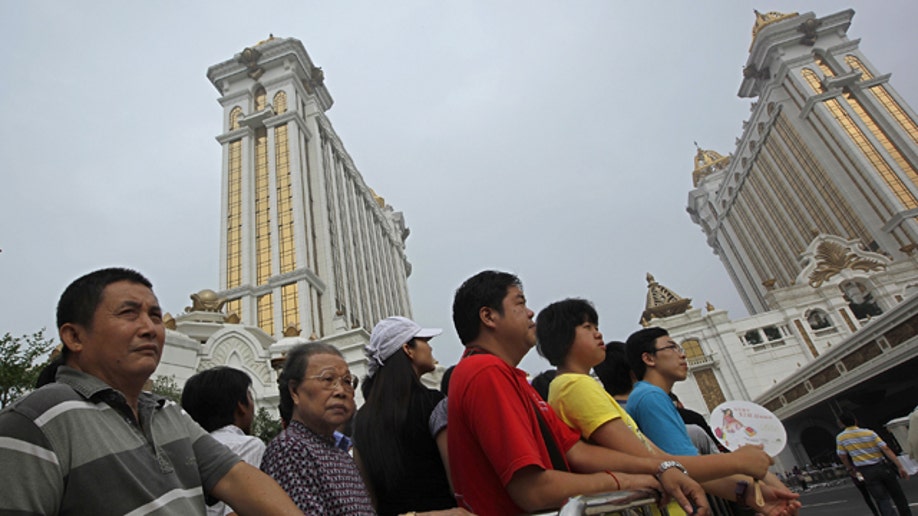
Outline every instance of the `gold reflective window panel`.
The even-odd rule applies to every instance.
[[[242,224],[241,215],[242,210],[241,187],[241,162],[242,142],[238,140],[230,143],[228,152],[227,197],[227,219],[226,288],[235,288],[241,284],[241,228]]]
[[[331,250],[331,263],[333,270],[335,292],[334,296],[336,312],[341,315],[347,312],[342,265],[343,261],[339,256],[341,247],[337,221],[338,222],[337,209],[341,206],[333,202],[327,202],[327,217],[329,236],[329,243]],[[333,190],[335,182],[329,144],[323,140],[322,144],[323,158],[323,168],[325,179],[326,197],[331,200],[337,198]]]
[[[767,209],[762,206],[760,199],[770,206],[775,206],[766,197],[768,193],[768,188],[762,186],[760,176],[753,173],[747,180],[747,184],[744,188],[746,203],[753,217],[758,223],[760,229],[764,234],[762,251],[774,256],[770,259],[777,279],[786,284],[790,284],[797,264],[789,259],[789,255],[796,256],[797,252],[786,248],[793,242],[787,232],[787,223],[781,219],[785,216],[779,209]],[[770,239],[767,233],[771,233]]]
[[[699,341],[695,339],[691,339],[685,341],[681,344],[684,350],[686,357],[689,361],[694,358],[695,359],[704,357],[704,354],[700,345]]]
[[[229,129],[232,130],[238,129],[240,127],[239,120],[243,114],[242,108],[237,106],[232,109],[229,116]]]
[[[238,315],[241,319],[242,316],[241,309],[241,299],[235,299],[227,301],[225,305],[225,312],[227,315],[234,314]]]
[[[264,110],[267,106],[267,102],[265,89],[259,86],[255,91],[254,98],[254,111],[257,112]]]
[[[772,253],[768,252],[770,248],[767,237],[763,233],[763,224],[748,212],[751,204],[748,198],[746,189],[737,196],[737,201],[734,205],[732,210],[739,218],[742,231],[740,235],[744,241],[743,247],[746,251],[749,258],[752,258],[760,275],[760,282],[770,278],[775,278],[776,272],[781,272],[773,259]]]
[[[801,250],[805,248],[807,243],[801,232],[805,232],[809,225],[804,216],[808,210],[799,210],[800,206],[795,201],[796,197],[792,195],[792,191],[780,179],[787,180],[800,197],[807,198],[800,190],[795,188],[790,178],[780,178],[772,164],[776,160],[773,149],[779,145],[770,138],[764,146],[765,152],[761,153],[754,165],[753,170],[759,172],[769,186],[764,190],[776,196],[785,214],[790,220],[782,221],[782,238],[795,249]],[[772,160],[766,159],[767,155]]]
[[[300,327],[298,300],[298,285],[295,283],[286,285],[281,288],[282,304],[282,313],[284,330],[291,325],[296,327],[299,331]]]
[[[287,97],[285,91],[280,91],[275,94],[273,101],[274,110],[276,114],[281,114],[287,111]]]
[[[289,161],[288,128],[285,124],[275,128],[276,187],[277,191],[276,203],[278,231],[279,263],[280,273],[292,272],[296,268],[295,255],[294,218],[291,179]]]
[[[770,277],[770,273],[762,262],[761,253],[755,252],[759,249],[758,245],[754,245],[749,239],[749,222],[739,205],[735,204],[731,210],[730,214],[731,224],[739,249],[745,251],[744,255],[746,259],[742,260],[745,268],[746,263],[751,263],[754,273],[749,275],[751,281],[755,284],[759,283]]]
[[[894,100],[883,85],[877,85],[872,87],[867,90],[875,95],[880,102],[908,135],[913,142],[918,143],[918,124],[904,111],[899,103]],[[858,58],[852,55],[848,55],[845,60],[852,69],[861,71],[863,79],[869,79],[873,77],[868,70],[863,65]]]
[[[873,78],[873,76],[861,62],[856,56],[850,54],[845,57],[845,61],[848,66],[854,71],[860,71],[862,75],[861,78],[863,80],[868,80]]]
[[[693,372],[693,376],[705,401],[708,411],[712,410],[722,403],[726,401],[724,394],[714,373],[711,369],[707,369],[700,371]]]
[[[843,97],[857,116],[905,174],[914,185],[918,185],[918,173],[912,165],[903,155],[897,146],[893,144],[888,134],[882,130],[876,122],[875,117],[868,113],[860,99],[851,92],[849,88],[843,88]],[[865,78],[871,78],[872,76],[855,56],[848,55],[845,60],[849,66],[860,71]],[[911,122],[914,128],[914,122],[902,112],[897,103],[893,102],[895,108],[904,116],[897,118],[888,105],[881,100],[882,104],[902,126],[904,120]],[[830,76],[831,72],[822,59],[817,59],[817,63],[826,75]],[[881,90],[884,97],[892,101],[888,94],[882,86],[876,86],[868,90],[876,94],[876,90]],[[898,188],[896,184],[891,184],[888,179],[887,182],[894,191]],[[911,131],[910,135],[914,141],[918,131]],[[911,202],[917,202],[911,194]],[[908,208],[908,203],[902,203]],[[910,132],[906,127],[906,133]],[[892,183],[898,183],[898,179]]]
[[[823,73],[825,77],[834,77],[835,75],[833,71],[827,64],[822,57],[816,55],[815,61],[818,66]]]
[[[269,293],[258,297],[257,300],[257,311],[258,327],[260,328],[269,335],[275,335],[273,320],[273,305],[272,294]]]
[[[271,274],[271,245],[270,212],[269,171],[267,139],[267,131],[263,127],[256,130],[255,139],[255,238],[256,266],[256,285],[262,285],[266,283]]]
[[[848,238],[859,238],[865,243],[869,243],[872,239],[863,223],[831,181],[821,163],[813,156],[812,151],[805,143],[782,111],[775,122],[775,130],[779,137],[789,149],[792,155],[792,162],[798,163],[818,192],[820,197],[829,207],[835,218],[842,226]],[[795,176],[787,178],[793,183],[802,183],[802,178]],[[804,192],[804,187],[795,185],[794,188],[800,193]],[[801,225],[801,230],[806,228]]]
[[[832,115],[875,169],[905,209],[918,208],[918,201],[895,172],[889,165],[876,148],[836,98],[825,99],[824,103]],[[803,76],[816,93],[822,93],[824,89],[814,71],[804,67],[802,71]],[[869,117],[865,117],[864,122],[875,127]]]
[[[878,125],[874,117],[868,114],[860,100],[850,91],[846,88],[844,91],[843,96],[848,102],[851,107],[867,128],[884,149],[893,159],[913,185],[918,185],[918,172],[903,155],[896,145],[895,146],[889,137]],[[912,203],[911,205],[903,202],[907,208],[918,206],[918,200],[906,189],[908,201]],[[889,186],[895,190],[901,182],[898,176]],[[903,184],[901,188],[906,188]]]

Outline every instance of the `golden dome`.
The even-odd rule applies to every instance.
[[[696,142],[697,151],[694,158],[693,183],[696,188],[700,182],[707,176],[717,171],[724,169],[730,162],[730,156],[724,156],[713,150],[706,150],[699,147]]]
[[[795,12],[791,13],[782,13],[775,11],[771,11],[763,14],[756,10],[754,10],[755,16],[755,22],[752,31],[752,39],[754,40],[761,29],[773,23],[798,16],[799,14]]]

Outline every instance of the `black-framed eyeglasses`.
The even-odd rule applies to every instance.
[[[359,383],[359,378],[351,374],[348,374],[341,376],[331,373],[321,373],[321,374],[307,377],[307,379],[311,379],[319,381],[324,390],[332,391],[336,389],[340,384],[345,391],[354,391],[357,387]]]
[[[651,353],[656,353],[660,351],[669,350],[671,349],[676,351],[676,352],[680,354],[684,354],[684,349],[681,345],[677,344],[671,344],[671,345],[660,348],[654,349]]]

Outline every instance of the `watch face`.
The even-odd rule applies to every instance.
[[[664,461],[660,463],[659,470],[660,473],[673,468],[678,469],[686,473],[685,469],[679,462],[668,460],[670,461]]]

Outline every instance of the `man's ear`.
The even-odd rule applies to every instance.
[[[72,353],[79,353],[83,348],[84,343],[86,339],[85,330],[82,326],[74,323],[66,323],[59,328],[59,335],[64,346]]]
[[[495,310],[490,307],[485,306],[480,308],[479,313],[479,317],[481,322],[486,326],[492,328],[496,327],[496,316],[498,315]]]
[[[655,367],[655,357],[653,353],[645,352],[641,354],[641,358],[645,365],[649,367]]]
[[[240,401],[238,401],[236,406],[234,410],[234,421],[237,422],[241,420],[245,415],[247,411],[248,405]]]

